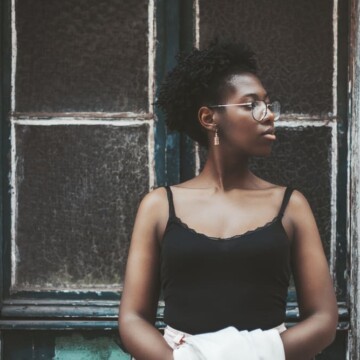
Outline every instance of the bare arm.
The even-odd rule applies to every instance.
[[[338,320],[338,314],[336,298],[326,259],[317,226],[311,209],[307,201],[300,192],[295,191],[292,195],[286,212],[294,230],[292,248],[292,268],[297,294],[301,321],[295,326],[285,331],[281,335],[287,360],[309,360],[326,347],[332,343],[335,337]]]
[[[163,219],[167,218],[168,213],[165,189],[157,189],[146,196],[141,203],[137,214],[133,231],[127,264],[124,287],[119,312],[119,332],[123,343],[128,351],[138,360],[173,360],[172,351],[158,330],[154,326],[159,295],[160,283],[160,244],[159,240],[164,230],[165,224]]]

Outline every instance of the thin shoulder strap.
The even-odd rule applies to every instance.
[[[175,217],[175,210],[173,201],[173,197],[172,192],[170,188],[170,186],[165,186],[165,188],[167,192],[168,201],[169,205],[169,217]]]
[[[291,195],[294,189],[291,187],[287,187],[285,191],[283,199],[278,215],[281,219],[282,218]]]

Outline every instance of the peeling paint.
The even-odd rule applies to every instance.
[[[18,253],[16,246],[16,230],[17,208],[17,200],[16,177],[16,165],[17,167],[16,161],[17,161],[16,157],[15,134],[15,124],[11,122],[11,132],[10,136],[11,150],[11,172],[10,177],[11,199],[11,283],[14,284],[16,283],[16,266],[17,258],[16,254]]]
[[[195,47],[198,48],[199,48],[200,44],[200,11],[199,0],[194,0],[195,19]]]
[[[117,343],[111,337],[99,337],[91,339],[75,333],[70,336],[57,337],[55,341],[55,353],[54,360],[127,360],[131,358],[129,355],[122,351]]]
[[[152,113],[140,112],[85,112],[82,111],[78,112],[16,112],[12,112],[12,118],[20,120],[22,119],[41,120],[50,120],[59,118],[64,119],[89,120],[98,120],[102,119],[115,120],[136,119],[141,120],[150,120],[154,118],[154,116]]]
[[[153,107],[155,84],[155,58],[156,54],[155,49],[156,31],[155,20],[156,22],[155,15],[155,9],[154,0],[149,0],[148,7],[148,69],[148,90],[149,108],[149,112],[153,114]]]
[[[148,88],[149,108],[149,112],[153,114],[154,112],[154,105],[153,105],[155,93],[155,64],[156,52],[155,47],[156,35],[156,11],[155,4],[154,0],[149,0],[148,7],[148,27],[149,31],[148,36],[148,68],[149,66],[148,75]],[[154,124],[152,121],[149,127],[148,138],[148,159],[149,163],[148,165],[149,171],[149,191],[156,187],[155,162],[155,143]]]
[[[199,150],[200,152],[199,145],[196,141],[195,143],[195,173],[196,177],[199,173],[201,164]]]
[[[91,125],[124,126],[128,126],[132,127],[141,126],[145,124],[151,125],[153,121],[151,120],[132,120],[126,119],[108,120],[92,119],[86,118],[82,119],[76,118],[60,118],[55,117],[50,119],[35,119],[37,120],[29,119],[22,119],[12,118],[12,123],[17,125],[44,126],[69,125]]]
[[[350,27],[349,82],[349,116],[348,139],[349,148],[348,157],[348,182],[347,186],[348,202],[347,230],[348,246],[348,264],[350,264],[350,278],[348,298],[350,310],[350,329],[348,339],[349,346],[347,355],[348,359],[355,360],[360,359],[359,347],[360,343],[360,318],[358,315],[360,311],[360,272],[359,259],[360,237],[360,195],[359,191],[360,183],[360,130],[359,126],[360,116],[360,67],[358,61],[360,54],[360,38],[359,40],[360,26],[359,20],[360,12],[360,7],[359,0],[351,0],[350,4],[351,8],[349,13],[351,14]]]
[[[15,82],[16,74],[17,52],[17,36],[16,21],[15,4],[15,0],[11,0],[11,34],[12,32],[11,39],[11,59],[11,111],[14,111],[16,106],[15,101]]]
[[[154,127],[154,123],[153,121],[149,123],[148,140],[148,158],[149,164],[148,162],[149,174],[149,191],[153,189],[156,185],[155,166],[155,140]]]
[[[338,0],[334,0],[333,5],[333,76],[332,83],[333,89],[332,87],[333,95],[333,113],[336,117],[337,113],[337,88],[338,66]]]
[[[338,136],[337,129],[337,122],[332,122],[328,125],[330,125],[332,129],[331,134],[331,177],[331,202],[330,206],[331,216],[331,225],[330,252],[330,272],[334,281],[335,288],[337,287],[336,280],[335,282],[336,276],[336,230],[337,208],[337,181],[338,159],[338,144],[337,140]]]

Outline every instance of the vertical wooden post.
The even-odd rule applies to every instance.
[[[350,321],[348,359],[355,360],[360,360],[360,354],[360,271],[359,261],[360,249],[360,66],[359,62],[360,56],[360,11],[359,0],[351,0],[350,29],[349,84],[349,119],[348,138],[349,142],[348,165],[348,202],[349,206],[348,217],[349,260],[350,262],[349,270],[350,274],[349,291]]]

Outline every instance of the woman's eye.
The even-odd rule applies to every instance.
[[[246,104],[245,107],[246,108],[249,110],[255,109],[253,108],[257,105],[253,102]]]

